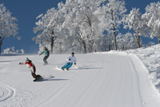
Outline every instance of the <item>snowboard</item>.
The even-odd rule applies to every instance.
[[[36,75],[39,77],[37,79],[33,80],[33,82],[38,81],[42,81],[43,79],[43,77],[39,75]]]

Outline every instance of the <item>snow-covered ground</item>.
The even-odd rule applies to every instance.
[[[58,70],[56,66],[61,66],[66,63],[65,59],[69,54],[57,55],[51,55],[48,60],[49,65],[43,66],[43,56],[33,55],[22,55],[0,56],[0,107],[159,107],[160,103],[160,95],[158,91],[159,74],[158,67],[159,56],[158,52],[160,51],[159,44],[149,48],[143,49],[132,50],[124,52],[115,52],[113,51],[109,52],[86,54],[75,54],[77,58],[77,66],[73,65],[69,71],[64,71]],[[44,81],[34,82],[29,70],[25,65],[19,65],[19,62],[24,62],[27,57],[32,60],[35,65],[36,65],[37,71],[36,73],[41,75],[44,77]]]
[[[156,87],[159,91],[160,93],[160,45],[158,44],[159,45],[150,46],[152,47],[138,49],[134,50],[129,50],[125,52],[130,53],[137,55],[143,63],[147,69],[148,71],[149,77],[153,82]]]

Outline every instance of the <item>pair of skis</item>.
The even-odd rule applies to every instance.
[[[66,71],[64,70],[68,71],[70,71],[66,69],[62,69],[60,66],[56,66],[56,69],[59,70]]]

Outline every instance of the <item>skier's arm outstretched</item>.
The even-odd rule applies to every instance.
[[[20,62],[19,65],[25,65],[25,63],[24,62]]]
[[[24,64],[24,62],[20,62],[19,65],[27,65],[28,69],[32,72],[34,72],[34,68],[33,68],[32,64],[29,64],[25,62]]]
[[[20,62],[19,65],[24,65],[29,64],[25,62],[24,64],[24,62]]]
[[[41,55],[45,52],[44,51],[39,54],[40,55]]]

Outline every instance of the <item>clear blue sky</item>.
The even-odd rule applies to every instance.
[[[25,51],[25,53],[38,53],[39,45],[34,43],[36,42],[31,39],[37,35],[33,33],[33,27],[35,27],[36,17],[40,14],[42,13],[45,14],[47,10],[53,7],[57,7],[57,4],[62,1],[63,2],[65,2],[65,0],[0,0],[0,4],[3,3],[8,10],[12,13],[12,16],[16,17],[18,20],[17,25],[18,23],[19,31],[18,36],[21,36],[22,39],[19,41],[15,38],[12,37],[8,38],[5,39],[2,45],[2,51],[8,47],[10,47],[14,46],[17,50],[24,49]],[[145,7],[151,3],[152,2],[158,2],[158,0],[125,0],[126,3],[127,13],[134,7],[140,8],[140,10],[143,14],[145,11]],[[146,42],[151,41],[150,39],[142,38],[143,39],[143,43],[148,43]],[[157,39],[153,39],[152,41],[157,43]]]

